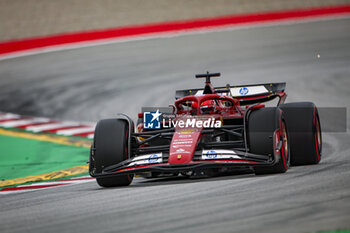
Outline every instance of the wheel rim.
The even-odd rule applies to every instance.
[[[288,136],[284,120],[282,123],[281,131],[281,135],[283,150],[284,154],[283,152],[284,157],[287,167],[289,167],[289,147]]]
[[[320,150],[321,142],[322,144],[321,139],[321,134],[320,125],[318,117],[316,119],[316,133],[317,145]]]
[[[322,140],[320,125],[319,119],[318,116],[316,116],[315,121],[315,142],[317,161],[320,161],[321,152]]]

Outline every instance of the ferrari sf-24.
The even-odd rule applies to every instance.
[[[284,173],[293,165],[301,165],[318,164],[321,158],[322,144],[321,126],[317,108],[312,102],[300,102],[286,103],[285,83],[273,83],[233,86],[228,84],[223,87],[214,87],[211,82],[211,77],[219,77],[220,73],[208,73],[195,75],[196,78],[205,78],[205,88],[181,90],[176,91],[174,104],[164,108],[154,107],[145,108],[139,113],[136,126],[131,118],[123,114],[119,114],[114,118],[101,120],[97,123],[89,159],[89,172],[92,177],[96,177],[97,183],[103,187],[127,186],[131,183],[135,174],[150,174],[154,176],[162,174],[182,175],[195,174],[216,174],[223,171],[247,169],[258,175],[263,174]],[[266,106],[271,102],[275,104],[271,107]]]

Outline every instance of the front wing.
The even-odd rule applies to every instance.
[[[168,153],[162,153],[138,156],[124,161],[120,163],[104,168],[102,172],[98,174],[91,172],[92,169],[89,169],[91,177],[97,177],[116,176],[126,174],[146,172],[165,172],[169,173],[176,172],[185,172],[198,169],[230,167],[231,168],[241,168],[261,166],[271,166],[275,164],[276,160],[270,156],[253,154],[246,152],[240,152],[240,154],[245,156],[238,156],[235,150],[235,156],[219,156],[208,158],[203,158],[202,153],[195,153],[192,162],[181,164],[168,164]]]

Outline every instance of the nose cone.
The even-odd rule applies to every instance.
[[[179,164],[188,163],[192,161],[193,155],[197,146],[197,143],[199,139],[201,132],[194,129],[185,129],[175,132],[171,143],[169,155],[169,161],[168,159],[169,164]]]

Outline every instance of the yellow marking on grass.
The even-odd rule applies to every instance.
[[[54,135],[34,134],[33,133],[21,132],[14,131],[2,129],[0,127],[0,134],[6,136],[14,137],[18,137],[28,139],[43,141],[60,144],[64,145],[75,146],[79,147],[90,148],[91,144],[91,141],[83,139],[79,139],[73,138]]]
[[[22,184],[30,182],[46,181],[51,180],[62,178],[69,176],[81,174],[89,172],[88,171],[88,165],[83,165],[81,166],[77,166],[70,168],[58,171],[55,171],[38,175],[29,176],[25,177],[8,180],[0,181],[0,187],[2,187],[16,185]]]

